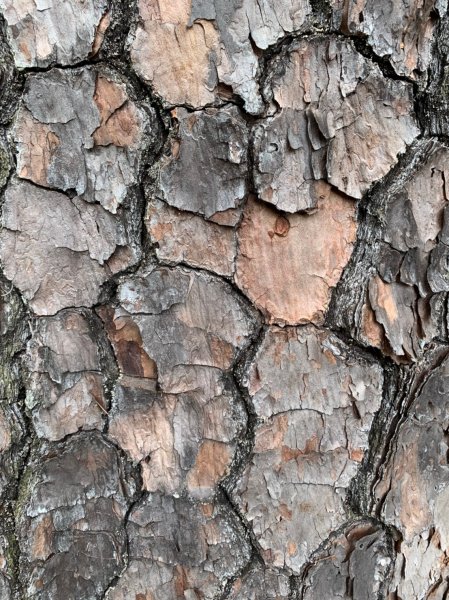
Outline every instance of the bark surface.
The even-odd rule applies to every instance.
[[[0,507],[0,600],[444,600],[449,597],[449,16],[447,0],[64,0],[0,0]]]

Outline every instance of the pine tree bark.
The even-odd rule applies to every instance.
[[[449,594],[449,208],[447,186],[449,178],[449,14],[446,0],[389,2],[368,0],[69,0],[0,0],[0,329],[0,600],[444,600]]]

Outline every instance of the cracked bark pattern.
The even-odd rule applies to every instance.
[[[11,0],[2,0],[0,6],[8,26],[7,31],[16,66],[20,69],[35,67],[47,67],[51,64],[72,65],[96,54],[99,49],[100,40],[108,26],[108,0],[77,0],[61,3],[56,0],[40,3],[36,3],[26,0],[18,2]]]
[[[426,72],[432,60],[432,44],[435,40],[435,31],[439,16],[444,15],[447,9],[447,2],[443,0],[433,0],[422,2],[405,2],[388,5],[379,4],[373,0],[362,1],[344,0],[336,0],[335,5],[336,10],[334,18],[337,22],[341,19],[340,26],[345,32],[366,37],[368,42],[379,57],[388,57],[392,67],[398,75],[405,75],[413,79],[426,76]]]
[[[373,417],[381,403],[382,373],[378,366],[353,353],[334,336],[307,327],[303,328],[273,328],[268,331],[247,372],[247,388],[257,417],[253,455],[233,491],[236,502],[250,524],[262,551],[262,556],[266,564],[286,568],[299,575],[307,557],[328,537],[328,532],[339,528],[346,520],[344,504],[345,491],[363,458]]]
[[[376,181],[382,178],[396,162],[398,156],[419,132],[414,122],[410,84],[383,78],[379,68],[357,53],[349,41],[331,37],[325,39],[317,37],[300,41],[289,46],[287,60],[281,61],[269,76],[265,89],[266,96],[278,109],[275,115],[264,120],[255,131],[255,185],[261,198],[288,213],[316,208],[319,196],[316,181],[325,180],[342,193],[357,199]]]
[[[449,16],[446,0],[406,0],[391,3],[365,0],[0,0],[0,600],[443,600],[449,596],[449,330],[448,80]]]

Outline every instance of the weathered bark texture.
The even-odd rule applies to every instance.
[[[0,551],[0,600],[444,600],[449,598],[449,18],[447,0],[0,0]]]

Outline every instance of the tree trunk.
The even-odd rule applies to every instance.
[[[348,0],[51,0],[44,3],[0,0],[0,184],[1,196],[0,263],[0,600],[442,600],[449,597],[449,147],[449,22],[447,0],[404,1]]]

